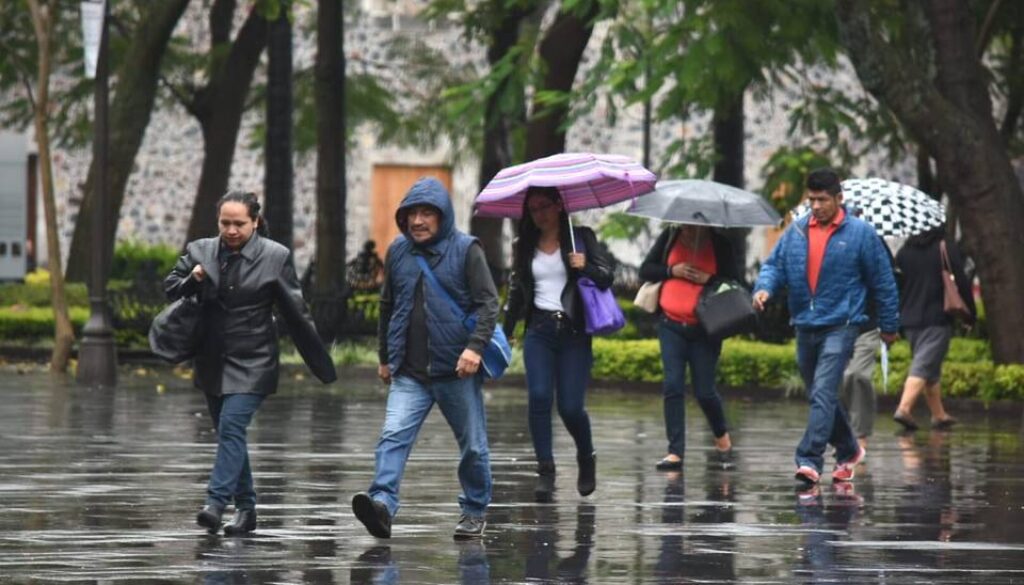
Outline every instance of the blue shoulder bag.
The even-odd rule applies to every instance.
[[[512,355],[512,350],[502,327],[496,323],[494,331],[489,342],[484,350],[481,366],[486,377],[493,379],[497,379],[501,377],[510,363]],[[444,288],[438,280],[424,258],[418,255],[413,255],[428,281],[442,297],[446,300],[454,315],[459,318],[465,328],[470,332],[474,331],[477,319],[475,314],[467,315]]]

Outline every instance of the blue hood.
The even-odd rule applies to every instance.
[[[441,216],[439,229],[433,238],[420,244],[409,238],[410,243],[418,246],[429,247],[449,237],[454,229],[454,211],[448,191],[440,181],[431,177],[425,177],[418,180],[410,189],[399,206],[395,215],[397,225],[402,234],[408,236],[407,225],[407,215],[410,208],[420,205],[429,205],[437,209]]]

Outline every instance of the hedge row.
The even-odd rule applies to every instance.
[[[953,396],[986,399],[1024,399],[1024,365],[993,365],[986,341],[954,337],[943,371],[944,393]],[[794,343],[772,344],[731,338],[725,342],[718,370],[718,383],[730,386],[756,386],[791,390],[803,387],[796,366]],[[594,377],[602,380],[659,382],[662,378],[661,356],[658,341],[654,339],[621,339],[597,338],[594,342]],[[52,338],[53,330],[52,312],[49,308],[33,307],[0,307],[0,339],[28,342]],[[900,391],[910,363],[910,352],[906,341],[895,343],[889,353],[890,370],[886,392],[896,393]],[[376,364],[374,350],[349,347],[342,362]],[[131,331],[115,331],[115,339],[119,345],[145,345],[145,340]],[[71,307],[71,320],[79,336],[89,313],[88,308]],[[512,371],[522,371],[521,352],[517,350]],[[876,367],[875,387],[881,387],[881,369]]]
[[[48,307],[36,307],[15,306],[11,307],[0,307],[0,341],[9,340],[21,343],[29,343],[52,340],[54,333],[54,321],[52,309]],[[131,330],[115,329],[114,334],[115,343],[122,347],[147,347],[148,343],[144,334]],[[82,329],[90,314],[90,308],[73,306],[68,311],[76,337],[80,339]]]
[[[953,396],[979,398],[984,400],[1009,399],[1024,399],[1024,365],[1017,364],[996,366],[990,360],[987,344],[978,340],[954,339],[943,370],[944,393]],[[779,345],[731,338],[725,342],[719,364],[717,377],[718,383],[730,386],[753,386],[790,389],[802,387],[796,363],[794,342]],[[610,380],[659,382],[663,378],[659,343],[654,339],[639,340],[594,339],[594,378]],[[897,342],[890,351],[890,367],[886,392],[899,393],[909,368],[909,348],[906,342]],[[876,387],[881,387],[881,368],[876,368],[875,379]]]

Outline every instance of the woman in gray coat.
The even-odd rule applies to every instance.
[[[336,379],[335,367],[318,336],[303,299],[290,250],[263,236],[267,232],[254,193],[230,192],[217,201],[219,236],[192,241],[163,284],[169,300],[196,295],[202,307],[204,333],[194,361],[194,385],[204,392],[218,438],[216,460],[208,484],[206,504],[197,516],[197,523],[214,535],[220,528],[225,507],[234,502],[235,518],[224,529],[226,535],[249,533],[256,528],[256,497],[246,443],[246,429],[263,399],[276,391],[279,371],[278,335],[271,307],[277,307],[300,354],[315,376],[326,384]]]

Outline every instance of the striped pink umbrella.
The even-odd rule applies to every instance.
[[[639,196],[653,190],[657,179],[656,175],[628,157],[617,155],[582,153],[561,153],[506,168],[497,173],[475,200],[475,214],[484,217],[497,217],[520,218],[526,192],[529,187],[557,187],[562,195],[565,209],[570,212],[603,207]]]

